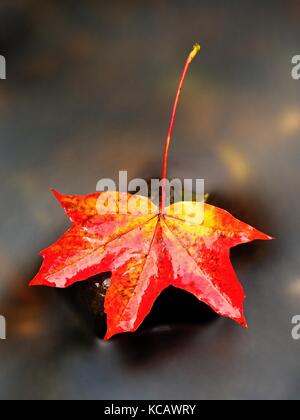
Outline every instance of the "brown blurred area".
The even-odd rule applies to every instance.
[[[0,82],[0,173],[1,177],[0,234],[0,314],[7,317],[7,341],[0,341],[0,399],[157,399],[298,399],[300,390],[300,343],[291,339],[291,318],[300,312],[299,212],[300,110],[300,83],[291,79],[291,58],[300,53],[300,3],[295,0],[252,1],[188,0],[158,1],[116,0],[112,2],[57,0],[0,0],[0,54],[7,58],[7,80]],[[52,186],[63,193],[83,194],[95,191],[97,181],[104,177],[117,179],[119,170],[129,170],[129,177],[159,177],[165,136],[178,78],[186,55],[195,41],[202,43],[203,49],[188,76],[176,124],[170,159],[170,177],[204,178],[211,202],[225,208],[238,217],[277,238],[274,243],[257,243],[233,251],[233,262],[247,293],[246,312],[250,328],[246,332],[230,321],[218,319],[209,322],[170,324],[139,334],[118,337],[106,345],[92,337],[78,315],[51,289],[30,289],[26,286],[40,265],[39,251],[57,239],[69,224],[49,190]]]

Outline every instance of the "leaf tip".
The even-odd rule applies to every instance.
[[[257,231],[257,238],[258,240],[262,240],[269,241],[276,240],[276,238],[274,237],[270,237],[272,236],[263,233],[259,231]]]
[[[105,343],[106,342],[110,341],[110,340],[114,334],[109,331],[108,330],[104,338]]]
[[[30,287],[42,286],[43,284],[39,279],[38,275],[32,279],[29,284],[29,288]]]
[[[241,308],[239,316],[236,318],[231,318],[233,319],[245,329],[247,329],[249,328],[248,323],[246,319],[245,314],[243,308]]]
[[[61,202],[61,201],[63,197],[64,196],[55,189],[53,188],[50,189],[51,192],[58,201]]]
[[[247,322],[245,318],[243,318],[243,320],[241,322],[242,327],[245,329],[249,329],[248,323]]]

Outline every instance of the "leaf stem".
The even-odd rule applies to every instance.
[[[162,214],[165,208],[166,200],[166,191],[167,171],[168,157],[172,134],[175,120],[181,92],[186,75],[190,65],[199,52],[201,48],[199,44],[195,44],[192,51],[190,53],[185,64],[179,84],[175,100],[171,119],[165,146],[163,163],[162,174],[162,192],[160,204],[160,211]]]

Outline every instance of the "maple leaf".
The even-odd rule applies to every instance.
[[[41,253],[44,259],[43,265],[35,278],[31,281],[32,286],[42,285],[51,287],[64,288],[104,272],[111,272],[111,282],[105,298],[105,309],[108,324],[106,340],[119,333],[136,331],[150,311],[155,301],[163,290],[171,286],[185,290],[207,304],[220,315],[234,320],[246,327],[243,306],[245,295],[230,261],[230,249],[235,246],[255,240],[268,240],[272,238],[236,219],[226,211],[207,204],[191,202],[176,203],[166,208],[166,173],[168,152],[180,94],[184,79],[189,66],[199,50],[199,46],[195,46],[187,60],[179,86],[174,106],[164,154],[162,195],[159,208],[147,198],[125,193],[106,192],[82,196],[65,196],[53,191],[73,224],[67,233],[53,245]],[[130,208],[125,215],[119,211],[119,204],[130,201]],[[204,220],[198,223],[195,214],[204,212]],[[110,208],[107,203],[116,203],[118,208]]]

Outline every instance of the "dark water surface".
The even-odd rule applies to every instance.
[[[7,316],[8,340],[0,342],[0,398],[40,399],[87,398],[111,399],[296,398],[300,397],[300,343],[291,338],[291,318],[300,312],[300,244],[299,239],[300,83],[291,79],[291,57],[300,53],[300,7],[298,1],[115,1],[106,5],[102,2],[38,1],[3,1],[0,10],[0,54],[6,55],[8,79],[0,82],[0,173],[1,177],[0,268],[0,314]],[[204,318],[193,322],[183,315],[182,322],[168,322],[139,334],[120,336],[105,344],[92,336],[79,316],[54,290],[42,289],[28,290],[27,285],[40,265],[39,251],[57,239],[69,225],[64,214],[49,192],[51,186],[64,193],[81,194],[95,191],[97,181],[104,177],[117,178],[119,170],[128,170],[130,177],[155,177],[160,173],[163,145],[176,86],[185,57],[195,40],[203,43],[203,50],[189,74],[178,116],[170,158],[170,177],[206,178],[206,192],[211,193],[211,200],[256,227],[276,237],[278,241],[241,247],[233,252],[233,262],[247,293],[246,313],[250,329],[245,331],[229,320]]]

